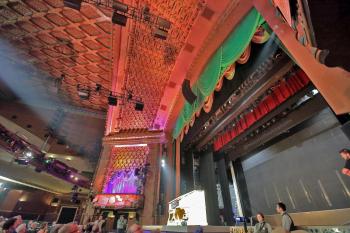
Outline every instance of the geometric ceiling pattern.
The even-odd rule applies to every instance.
[[[121,108],[119,112],[117,124],[115,128],[118,130],[147,129],[151,128],[156,117],[157,111],[160,107],[160,102],[169,79],[173,70],[177,56],[185,44],[187,38],[196,19],[200,12],[204,7],[204,1],[196,0],[184,0],[180,1],[166,0],[145,0],[137,2],[139,4],[133,6],[141,9],[146,6],[148,6],[152,14],[162,17],[171,22],[171,26],[166,40],[162,40],[154,37],[152,33],[153,28],[144,23],[137,22],[134,20],[129,20],[127,24],[131,23],[128,33],[129,34],[128,41],[127,58],[125,68],[125,81],[122,85],[128,90],[132,90],[134,95],[141,97],[144,103],[144,108],[143,112],[136,112],[133,105],[126,105]]]
[[[92,86],[93,88],[97,83],[109,89],[111,85],[111,35],[112,27],[109,11],[100,11],[95,6],[88,4],[83,4],[80,12],[63,6],[63,0],[36,0],[8,1],[0,0],[0,32],[1,38],[7,39],[20,53],[21,57],[30,62],[36,67],[43,71],[53,78],[60,78],[62,74],[65,76],[60,87],[60,95],[74,105],[86,108],[105,111],[107,108],[107,102],[106,97],[95,95],[90,96],[90,100],[81,100],[78,95],[77,90],[77,84]]]
[[[106,111],[108,106],[106,96],[94,94],[87,100],[82,100],[78,95],[77,84],[93,87],[98,84],[107,89],[111,89],[113,69],[118,62],[113,60],[113,34],[119,26],[111,23],[111,10],[103,7],[94,5],[92,1],[83,2],[80,11],[65,7],[62,0],[20,0],[16,1],[0,0],[0,37],[6,39],[21,52],[21,56],[54,79],[59,78],[64,75],[60,88],[60,96],[74,105],[95,110]],[[191,49],[192,45],[186,46],[186,40],[196,19],[201,11],[205,6],[205,0],[185,0],[181,1],[165,0],[138,0],[134,1],[124,1],[140,10],[147,6],[152,14],[164,18],[172,23],[166,41],[153,37],[154,27],[131,19],[128,20],[128,26],[123,29],[123,33],[127,32],[127,44],[125,62],[125,67],[117,67],[125,70],[124,83],[117,83],[124,89],[131,90],[134,96],[141,97],[144,104],[144,110],[140,112],[135,110],[133,105],[129,104],[123,105],[118,112],[115,130],[150,129],[155,119],[158,109],[162,109],[160,102],[174,67],[177,56],[183,48]],[[111,1],[107,0],[109,6]]]

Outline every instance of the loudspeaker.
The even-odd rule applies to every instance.
[[[138,111],[143,111],[144,105],[144,103],[142,102],[136,102],[135,105],[135,110]]]
[[[188,103],[193,104],[197,97],[192,91],[190,85],[190,81],[191,80],[185,79],[182,84],[182,93],[187,102],[190,102]]]
[[[121,26],[126,26],[127,22],[127,16],[120,14],[115,11],[114,10],[112,17],[112,22],[113,24],[117,24]]]
[[[117,101],[118,103],[117,99],[118,98],[112,95],[111,95],[109,96],[108,97],[108,104],[112,106],[117,106]]]
[[[154,32],[154,37],[164,40],[166,40],[167,39],[168,31],[165,30],[160,28],[156,28]]]
[[[345,124],[343,124],[341,128],[343,132],[348,138],[350,141],[350,121],[346,122]]]

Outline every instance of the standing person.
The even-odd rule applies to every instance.
[[[264,215],[263,214],[259,212],[256,217],[258,221],[259,222],[255,225],[254,229],[254,233],[272,233],[272,229],[270,224],[265,222],[264,217]]]
[[[349,150],[344,148],[345,149],[342,149],[339,153],[341,156],[345,161],[345,165],[343,169],[342,168],[342,172],[345,176],[346,175],[350,176],[350,152]]]
[[[282,214],[282,228],[284,229],[285,233],[289,233],[294,230],[295,230],[294,222],[293,221],[289,214],[287,213],[286,209],[286,205],[284,203],[280,202],[278,204],[277,202],[276,208],[277,214],[278,212],[281,216]]]
[[[104,230],[104,228],[106,224],[104,217],[101,215],[98,220],[95,221],[93,226],[92,228],[92,232],[95,233],[102,233]]]
[[[117,223],[117,233],[124,233],[125,231],[125,229],[127,225],[127,220],[123,218],[125,217],[122,215],[121,215],[118,220]]]

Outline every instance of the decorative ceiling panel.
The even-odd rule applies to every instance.
[[[66,100],[77,106],[98,110],[106,111],[107,103],[107,97],[93,94],[89,100],[81,100],[78,95],[77,90],[77,84],[87,84],[93,86],[98,83],[109,89],[111,85],[110,79],[111,59],[111,35],[112,25],[110,17],[110,11],[105,9],[102,12],[93,5],[83,3],[80,12],[63,6],[63,0],[22,0],[18,1],[2,0],[0,10],[0,37],[9,40],[11,44],[15,46],[25,59],[55,79],[65,75],[59,93]]]
[[[125,72],[127,76],[124,85],[126,89],[132,90],[134,95],[141,97],[145,106],[142,112],[135,111],[134,105],[124,105],[119,113],[116,130],[147,129],[151,129],[154,120],[165,88],[167,84],[174,66],[176,58],[184,45],[194,22],[204,5],[204,1],[192,0],[177,1],[161,0],[144,0],[138,2],[137,8],[141,9],[146,5],[150,8],[150,12],[155,15],[165,18],[171,22],[171,27],[166,40],[162,40],[155,38],[152,34],[154,29],[145,24],[133,21],[129,31],[128,54]]]

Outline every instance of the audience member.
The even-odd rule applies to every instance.
[[[346,175],[350,176],[350,150],[343,148],[345,149],[342,149],[339,153],[344,160],[346,161],[345,164],[344,169],[343,167],[342,172],[345,176]]]
[[[79,233],[79,229],[77,224],[69,223],[71,224],[66,224],[61,227],[60,228],[58,231],[58,233]]]
[[[124,233],[125,231],[125,229],[127,225],[127,220],[123,217],[125,216],[121,215],[118,220],[117,223],[117,233]]]
[[[259,222],[255,225],[254,229],[254,233],[272,233],[272,229],[270,224],[265,222],[264,216],[263,214],[259,212],[256,217],[258,221]]]
[[[49,224],[46,223],[42,224],[42,225],[39,230],[38,233],[48,233],[48,225]]]
[[[3,225],[2,230],[7,233],[15,233],[16,231],[16,227],[19,225],[16,225],[16,223],[17,219],[15,218],[11,218],[7,220]]]
[[[281,216],[282,214],[282,228],[284,229],[285,233],[289,233],[294,230],[294,223],[292,219],[288,213],[287,212],[286,205],[284,203],[280,202],[278,204],[277,202],[276,210]]]
[[[134,224],[130,226],[127,232],[128,233],[143,233],[142,227],[138,224]]]
[[[55,224],[51,227],[50,232],[51,233],[58,233],[59,229],[64,225],[62,224]]]
[[[16,229],[15,228],[16,233],[26,233],[26,230],[27,228],[25,223],[20,224]]]

